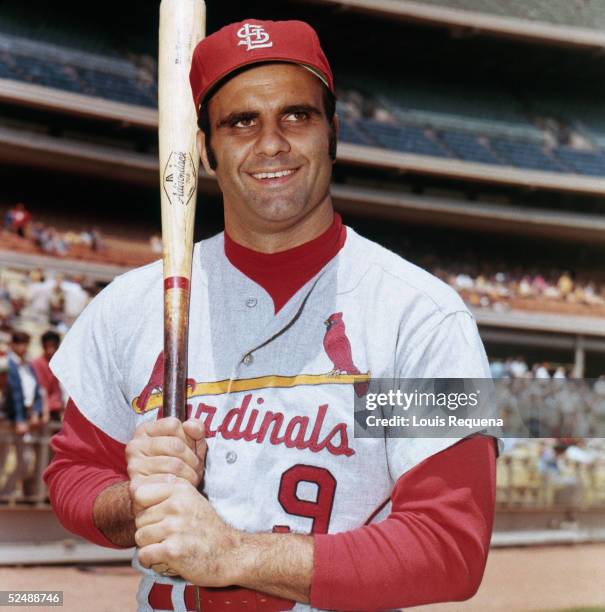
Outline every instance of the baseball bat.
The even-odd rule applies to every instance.
[[[194,48],[204,35],[206,18],[204,0],[162,0],[160,6],[158,94],[159,92],[159,147],[163,252],[164,302],[164,353],[163,416],[176,416],[183,422],[186,418],[186,388],[189,306],[194,224],[198,178],[199,158],[196,147],[197,115],[189,84],[189,72]]]

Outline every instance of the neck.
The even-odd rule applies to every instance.
[[[319,236],[331,226],[334,216],[331,198],[328,194],[325,199],[302,218],[297,218],[276,222],[271,222],[255,227],[244,222],[241,217],[226,206],[225,211],[225,232],[232,240],[240,245],[261,253],[274,253],[293,248],[308,242]]]

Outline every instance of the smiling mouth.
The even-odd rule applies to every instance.
[[[251,176],[256,179],[261,181],[268,180],[282,179],[290,176],[297,172],[298,168],[293,169],[288,169],[266,172],[260,172],[250,173]]]

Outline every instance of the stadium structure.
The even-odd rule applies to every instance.
[[[209,32],[240,18],[305,19],[317,29],[336,76],[340,133],[332,190],[336,208],[354,229],[446,279],[454,279],[473,312],[491,360],[523,355],[526,361],[560,365],[576,377],[596,378],[605,373],[605,307],[599,303],[599,287],[605,286],[605,112],[602,105],[605,67],[605,7],[600,0],[422,0],[267,0],[251,10],[245,1],[217,2],[207,2]],[[98,226],[127,250],[109,261],[51,257],[24,249],[19,241],[0,246],[0,264],[9,268],[44,268],[88,276],[102,285],[134,262],[133,253],[160,231],[157,146],[157,6],[141,0],[124,3],[109,0],[92,11],[81,4],[54,1],[52,13],[44,2],[7,0],[0,5],[0,206],[4,212],[17,201],[25,202],[35,217],[66,231]],[[597,492],[589,506],[549,508],[531,501],[532,493],[541,486],[526,456],[515,507],[506,504],[514,489],[515,466],[510,462],[500,470],[501,505],[495,542],[512,542],[510,533],[536,533],[555,522],[582,520],[589,538],[604,532],[605,476],[592,474]],[[58,528],[46,512],[43,496],[35,508],[12,507],[12,520],[1,523],[0,542],[12,541],[17,524],[22,531],[22,560],[56,558]],[[592,286],[590,301],[561,290],[569,299],[541,300],[519,287],[524,276],[564,277]],[[216,181],[201,171],[196,231],[199,239],[222,230],[221,205]],[[34,512],[49,535],[47,554],[26,545],[39,531],[24,525]],[[66,554],[80,560],[105,554],[77,542]],[[477,278],[495,278],[500,287],[478,288]]]

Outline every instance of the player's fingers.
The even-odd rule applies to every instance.
[[[144,482],[137,486],[132,486],[131,495],[133,503],[140,507],[146,508],[160,503],[168,499],[173,492],[176,485],[176,478],[174,483],[158,482]]]
[[[137,529],[140,529],[147,526],[159,523],[165,519],[170,514],[170,510],[167,503],[165,501],[155,505],[151,506],[141,511],[135,518],[135,525]]]
[[[154,504],[141,508],[139,512],[135,514],[135,525],[137,529],[141,528],[148,525],[158,523],[171,516],[175,517],[183,514],[189,507],[193,500],[187,495],[191,493],[197,496],[201,496],[188,482],[181,479],[174,479],[172,494],[159,503]],[[202,496],[202,500],[207,501]]]
[[[138,547],[143,547],[152,544],[161,542],[170,535],[178,530],[178,527],[176,521],[173,517],[167,517],[159,522],[153,523],[142,527],[138,527],[135,533],[135,541]]]
[[[166,561],[165,543],[154,543],[139,549],[138,554],[138,562],[144,567],[149,568],[153,565]]]
[[[184,422],[182,425],[186,435],[196,441],[203,439],[205,435],[204,423],[200,420],[191,418]]]
[[[187,436],[183,428],[183,424],[177,417],[165,417],[155,421],[151,421],[145,424],[145,434],[152,437],[162,437],[167,436],[180,438],[183,442],[187,443],[188,441]]]
[[[150,457],[142,456],[138,456],[129,459],[127,469],[130,479],[133,480],[139,477],[144,477],[161,474],[172,474],[180,478],[187,480],[197,487],[200,481],[199,465],[195,469],[179,458],[170,456],[154,456]]]
[[[139,449],[142,454],[148,457],[155,456],[166,456],[179,458],[196,470],[199,464],[199,460],[194,451],[184,441],[179,438],[173,437],[151,437],[142,442]]]

